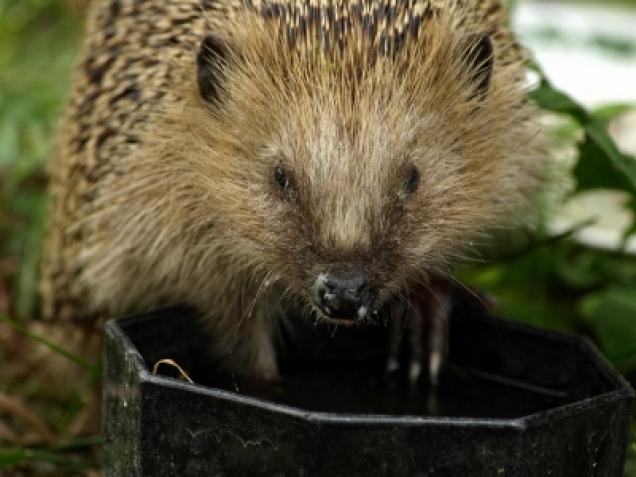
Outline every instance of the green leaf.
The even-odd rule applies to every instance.
[[[94,377],[99,377],[101,374],[100,366],[87,361],[81,357],[66,350],[57,344],[38,334],[34,333],[18,323],[1,314],[0,315],[0,321],[5,323],[20,333],[47,347],[54,352],[65,358],[71,362],[83,368],[87,371]]]
[[[605,125],[593,118],[585,127],[586,135],[586,142],[588,142],[596,148],[596,152],[600,152],[603,158],[610,164],[616,178],[618,186],[613,188],[620,188],[636,194],[636,158],[628,154],[621,152],[614,141],[609,134]],[[587,157],[582,155],[579,162],[585,164]],[[598,171],[599,176],[602,171]],[[622,179],[618,179],[619,175]]]
[[[66,457],[57,453],[39,449],[19,448],[12,448],[0,451],[0,469],[10,469],[22,463],[36,461],[53,463],[58,464],[65,464],[68,460]]]
[[[624,190],[632,193],[636,192],[636,160],[618,151],[609,137],[605,138],[606,133],[598,130],[598,126],[592,126],[586,127],[586,134],[584,140],[579,145],[579,159],[573,171],[577,184],[576,192],[598,189],[611,189]]]
[[[41,193],[21,194],[28,206],[22,213],[29,218],[29,222],[20,227],[15,227],[14,232],[21,232],[19,236],[16,234],[15,238],[19,248],[20,267],[14,282],[14,307],[16,317],[21,318],[33,316],[37,313],[38,289],[38,281],[42,248],[42,240],[44,235],[45,215],[46,210],[45,195]]]
[[[608,125],[611,121],[622,115],[627,113],[633,111],[636,105],[627,103],[610,103],[597,108],[593,111],[593,115],[599,120],[603,122],[604,125]]]
[[[588,291],[602,285],[606,277],[603,274],[598,265],[599,259],[598,254],[586,250],[582,250],[578,247],[574,247],[573,252],[562,255],[555,254],[554,259],[554,263],[555,273],[560,281],[571,290],[578,291]]]
[[[9,449],[0,452],[0,469],[5,469],[13,467],[21,462],[26,459],[25,451],[22,449]]]
[[[632,225],[625,231],[623,238],[623,248],[627,245],[628,240],[633,236],[636,235],[636,195],[631,197],[629,201],[627,202],[626,207],[631,211],[634,218]]]
[[[100,445],[103,443],[103,439],[101,435],[91,435],[87,436],[82,436],[74,438],[68,441],[64,441],[55,445],[52,450],[59,451],[71,451]]]
[[[530,92],[530,96],[542,109],[560,114],[565,114],[573,117],[578,120],[580,124],[585,124],[590,121],[591,117],[584,107],[583,107],[567,94],[555,88],[547,79],[540,70],[537,71],[543,76],[537,89]]]
[[[608,113],[617,113],[623,109],[617,108],[602,110],[595,115],[589,112],[570,96],[554,87],[537,66],[533,65],[542,78],[538,87],[530,93],[530,97],[543,109],[555,113],[568,115],[576,120],[584,130],[585,136],[579,147],[579,160],[574,170],[574,174],[577,181],[577,192],[602,188],[625,190],[636,194],[636,157],[621,152],[607,131]]]
[[[628,369],[636,365],[636,285],[628,287],[612,288],[589,295],[580,302],[579,311],[585,323],[593,332],[601,348],[609,359],[624,369]]]

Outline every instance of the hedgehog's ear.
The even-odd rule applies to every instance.
[[[475,96],[482,98],[487,94],[490,84],[494,63],[494,47],[490,35],[486,33],[470,35],[467,42],[467,47],[465,54],[465,65],[470,69],[470,77],[475,86]]]
[[[203,40],[199,48],[196,61],[198,89],[201,96],[206,102],[214,103],[219,102],[222,90],[221,82],[222,80],[223,65],[227,58],[229,53],[229,49],[227,43],[222,39],[213,35],[207,35]]]

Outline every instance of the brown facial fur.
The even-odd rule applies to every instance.
[[[142,2],[107,0],[94,6],[69,106],[63,120],[51,167],[53,206],[41,286],[46,317],[108,316],[171,303],[190,303],[205,313],[221,341],[217,351],[232,369],[269,375],[274,368],[270,334],[283,294],[308,305],[312,280],[330,263],[353,263],[364,268],[378,288],[378,304],[432,274],[444,272],[450,263],[496,226],[509,225],[525,213],[541,175],[540,144],[522,88],[523,72],[521,53],[504,24],[505,15],[497,1],[441,1],[392,4],[397,13],[391,23],[376,22],[372,35],[348,4],[333,4],[336,19],[347,13],[347,27],[336,31],[324,18],[299,29],[297,16],[293,21],[263,4],[214,3],[214,9],[193,0]],[[220,66],[219,100],[208,104],[198,95],[194,60],[204,35],[213,32],[229,48]],[[471,35],[489,33],[495,48],[494,68],[487,95],[477,94],[475,78],[466,58]],[[398,38],[401,24],[419,14],[419,28],[386,46],[382,30]],[[291,188],[286,197],[277,189],[273,174],[278,165],[290,173]],[[421,172],[419,188],[404,198],[404,181],[413,166]],[[301,5],[301,15],[314,3]]]

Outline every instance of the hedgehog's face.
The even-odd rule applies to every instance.
[[[377,315],[380,308],[414,284],[445,268],[446,260],[491,220],[512,171],[503,161],[505,145],[494,141],[508,125],[487,122],[494,108],[513,108],[513,101],[489,104],[487,97],[492,69],[492,43],[487,35],[473,36],[469,45],[460,50],[461,42],[438,46],[440,55],[448,55],[454,66],[447,71],[428,71],[445,58],[413,61],[378,60],[367,70],[354,71],[358,64],[311,63],[311,58],[280,58],[280,50],[267,51],[268,43],[225,60],[226,46],[211,38],[205,41],[198,60],[200,94],[215,109],[216,146],[232,152],[235,162],[223,165],[228,170],[225,182],[234,184],[228,215],[240,207],[242,220],[233,224],[237,245],[259,260],[295,296],[300,296],[323,318],[348,323],[364,321]]]
[[[423,164],[410,155],[409,133],[390,124],[396,119],[366,107],[351,112],[346,121],[329,98],[301,98],[298,106],[291,106],[279,129],[286,134],[277,134],[264,160],[270,165],[270,189],[267,197],[275,214],[267,219],[278,235],[283,234],[286,240],[275,244],[272,251],[288,265],[285,275],[296,291],[315,307],[320,316],[342,323],[351,323],[372,318],[400,287],[413,246],[408,239],[418,233],[413,217],[422,216],[420,189]],[[425,234],[418,244],[427,241]]]

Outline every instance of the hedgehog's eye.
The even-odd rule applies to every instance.
[[[404,200],[415,192],[418,188],[420,183],[421,175],[419,171],[416,166],[412,166],[407,170],[402,189],[399,196],[402,200]]]
[[[285,197],[288,197],[292,189],[292,185],[291,176],[288,170],[282,165],[277,165],[274,170],[274,182],[276,186]]]

